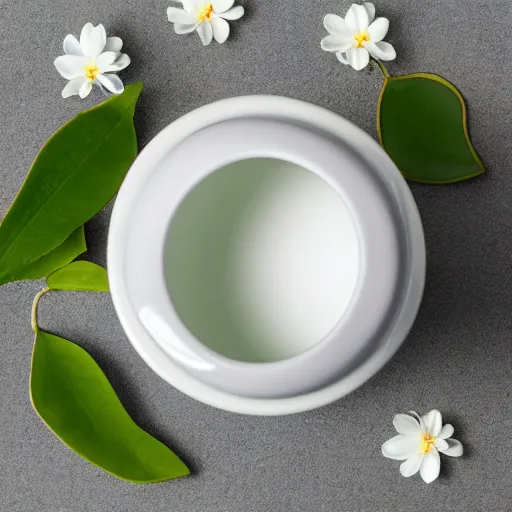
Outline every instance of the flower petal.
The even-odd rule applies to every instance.
[[[423,461],[423,456],[417,454],[403,462],[400,466],[400,473],[405,477],[409,477],[415,475],[419,471]]]
[[[385,442],[382,446],[382,454],[388,458],[398,460],[406,460],[418,454],[419,441],[416,437],[408,436],[398,435]]]
[[[84,56],[79,42],[73,34],[68,34],[65,38],[63,44],[63,49],[65,54],[69,55]]]
[[[389,28],[389,20],[386,18],[380,17],[373,22],[368,28],[368,33],[370,37],[371,42],[377,43],[383,40],[387,33]]]
[[[412,415],[418,420],[420,427],[421,432],[425,433],[426,431],[426,429],[424,421],[422,417],[420,417],[416,411],[408,411],[409,414]]]
[[[360,70],[364,68],[368,65],[369,61],[369,55],[368,51],[364,48],[355,48],[351,47],[347,52],[347,57],[350,65],[356,70]]]
[[[364,6],[356,4],[352,4],[345,17],[346,24],[347,24],[352,35],[354,35],[367,30],[369,25],[369,20],[368,13]]]
[[[80,89],[83,84],[87,79],[82,76],[73,79],[69,81],[63,89],[61,94],[63,98],[67,98],[74,95],[78,94]]]
[[[393,424],[398,433],[404,435],[419,435],[421,431],[419,422],[413,417],[409,415],[405,414],[399,414],[394,415]]]
[[[337,15],[331,14],[327,14],[324,18],[324,26],[328,32],[332,35],[343,35],[353,38],[351,32],[347,24],[343,18]]]
[[[118,56],[115,61],[111,64],[105,67],[105,69],[101,72],[116,72],[120,71],[125,68],[130,64],[131,60],[127,54],[117,54]]]
[[[353,43],[353,39],[349,37],[345,36],[333,35],[328,35],[321,40],[321,48],[326,51],[337,52],[345,52],[351,47]]]
[[[234,2],[234,0],[212,0],[212,5],[215,13],[223,13],[228,10],[233,6]]]
[[[107,51],[113,51],[118,53],[122,50],[123,42],[121,38],[112,36],[114,37],[107,37],[106,44],[104,49],[105,53]]]
[[[427,453],[423,456],[423,460],[420,469],[420,474],[425,483],[430,483],[436,479],[439,475],[440,469],[440,457],[437,449],[433,448],[430,452]]]
[[[93,83],[91,80],[86,80],[82,85],[79,90],[79,97],[83,99],[88,96],[91,91]]]
[[[373,3],[369,2],[364,2],[363,5],[367,11],[370,24],[375,18],[375,6]]]
[[[448,445],[447,441],[439,437],[437,437],[434,444],[435,444],[435,447],[441,452],[442,452],[447,449],[449,445]]]
[[[188,13],[185,10],[174,7],[169,7],[167,10],[168,21],[173,23],[184,24],[190,24],[195,23],[195,19]]]
[[[84,54],[92,59],[96,59],[102,52],[106,44],[106,34],[104,26],[101,23],[97,26],[92,28],[88,34],[86,34],[82,41],[82,34],[81,36],[80,43]]]
[[[437,410],[430,410],[427,414],[423,416],[424,424],[425,422],[426,433],[427,433],[434,437],[437,437],[441,431],[442,427],[442,420],[441,413]]]
[[[454,427],[450,424],[445,424],[442,428],[440,433],[438,437],[442,439],[447,439],[453,435],[454,431]]]
[[[454,439],[450,438],[451,439],[446,439],[446,444],[447,442],[448,447],[447,449],[439,450],[445,455],[450,455],[448,456],[458,457],[462,455],[463,453],[463,445],[458,441]]]
[[[206,21],[202,23],[197,27],[197,31],[200,37],[203,46],[206,46],[210,44],[212,40],[213,36],[213,29],[211,23],[208,21]]]
[[[218,43],[224,43],[227,39],[229,35],[230,29],[228,22],[222,18],[217,16],[211,16],[211,24],[213,32],[213,36]]]
[[[99,74],[97,79],[106,89],[115,94],[119,94],[123,92],[124,88],[123,84],[121,80],[117,75],[111,74]]]
[[[240,18],[244,15],[244,7],[240,6],[236,6],[222,13],[221,13],[217,15],[227,20],[236,20]]]
[[[80,36],[80,44],[82,48],[82,52],[84,48],[85,41],[89,36],[94,27],[92,23],[88,22],[90,23],[86,23],[82,29]]]
[[[347,65],[349,64],[348,60],[345,53],[337,52],[336,55],[337,58],[342,64]]]
[[[197,6],[194,0],[181,0],[184,10],[193,16],[197,9]]]
[[[392,45],[386,42],[382,41],[377,43],[370,42],[364,42],[364,47],[368,50],[372,57],[377,60],[388,61],[396,59],[396,53]]]
[[[176,34],[185,34],[190,33],[197,29],[198,25],[197,23],[184,24],[180,24],[176,23],[175,25],[174,23],[174,30]]]
[[[79,76],[84,76],[84,67],[88,64],[89,60],[87,57],[81,56],[67,55],[62,56],[58,57],[54,60],[54,64],[58,72],[65,78],[69,80],[73,79]]]
[[[109,66],[117,59],[118,55],[116,52],[108,51],[107,52],[103,52],[96,60],[96,64],[101,72],[105,72],[107,67]]]

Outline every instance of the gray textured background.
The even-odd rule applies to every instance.
[[[108,295],[53,294],[44,298],[40,306],[42,326],[85,347],[106,371],[127,410],[140,425],[175,449],[193,469],[193,477],[141,487],[117,480],[78,458],[45,428],[31,408],[27,391],[32,340],[29,317],[32,298],[42,283],[26,282],[6,285],[0,289],[0,510],[5,511],[173,511],[177,512],[328,511],[512,511],[512,413],[512,238],[510,234],[512,206],[511,66],[509,42],[512,7],[510,0],[381,0],[377,11],[392,20],[388,39],[397,49],[398,59],[388,67],[392,74],[420,71],[437,72],[455,83],[468,100],[472,138],[490,173],[461,185],[438,187],[411,185],[424,222],[428,251],[428,275],[425,297],[417,322],[405,344],[384,370],[352,395],[318,411],[282,418],[250,418],[219,411],[191,400],[159,379],[136,354],[121,330]],[[67,32],[78,34],[84,22],[104,23],[109,34],[121,36],[133,63],[121,76],[127,83],[142,79],[146,85],[135,117],[141,147],[166,125],[192,109],[221,98],[250,93],[280,94],[307,100],[338,112],[375,136],[375,108],[382,79],[379,71],[359,73],[337,64],[335,57],[319,49],[324,13],[346,11],[349,0],[244,0],[247,16],[235,24],[230,41],[202,49],[197,35],[176,36],[165,16],[168,0],[26,0],[19,2],[0,0],[0,117],[0,218],[11,202],[40,146],[57,128],[76,113],[102,99],[98,91],[85,101],[59,97],[65,82],[53,68],[52,60],[61,53],[61,43]],[[379,445],[393,434],[392,415],[412,408],[423,412],[436,406],[456,428],[456,436],[466,445],[464,458],[444,460],[440,479],[427,487],[418,477],[406,480],[399,475],[398,462],[382,458]],[[104,264],[110,208],[87,224],[89,259]]]

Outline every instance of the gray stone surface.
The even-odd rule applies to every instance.
[[[13,283],[0,288],[0,510],[5,512],[108,511],[242,512],[269,511],[512,511],[511,463],[512,459],[512,239],[510,232],[512,213],[512,156],[509,41],[512,6],[510,0],[428,0],[382,0],[377,10],[392,20],[388,40],[395,45],[399,58],[388,66],[392,74],[420,71],[436,72],[455,82],[468,100],[472,138],[490,173],[465,184],[442,187],[411,185],[424,221],[428,251],[428,276],[424,301],[417,322],[406,343],[384,370],[352,395],[318,411],[282,418],[250,418],[222,412],[191,400],[158,378],[136,354],[121,330],[108,295],[54,294],[41,300],[41,325],[87,348],[106,372],[131,416],[143,427],[176,450],[189,463],[194,475],[178,481],[142,486],[121,482],[80,459],[48,431],[32,410],[27,391],[32,340],[29,317],[32,298],[42,283]],[[246,0],[247,17],[233,24],[233,35],[227,44],[202,48],[197,36],[175,36],[165,16],[168,0],[47,0],[15,2],[0,0],[0,118],[0,218],[5,213],[39,148],[57,128],[76,113],[102,99],[97,91],[85,101],[59,97],[64,83],[52,65],[66,33],[78,33],[85,21],[104,22],[109,33],[121,36],[134,63],[121,75],[126,82],[142,79],[146,85],[135,119],[142,147],[165,125],[192,109],[223,97],[253,93],[286,95],[319,104],[341,114],[375,136],[375,107],[382,80],[379,71],[358,73],[342,66],[319,48],[324,13],[345,11],[350,1]],[[399,475],[397,462],[382,458],[379,445],[393,434],[392,415],[413,408],[423,412],[436,406],[456,428],[456,435],[467,447],[464,458],[444,460],[440,479],[427,487],[418,477],[404,479]],[[88,224],[89,259],[104,264],[109,208]]]

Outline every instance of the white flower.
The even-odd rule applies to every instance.
[[[98,84],[101,88],[105,87],[109,91],[115,94],[123,93],[124,87],[122,81],[114,73],[126,68],[130,63],[129,56],[121,52],[123,41],[118,37],[106,37],[105,27],[101,24],[95,27],[91,23],[87,23],[82,29],[79,42],[71,33],[66,36],[63,43],[64,55],[55,59],[54,64],[58,72],[69,81],[62,91],[62,97],[66,98],[77,94],[84,99],[90,92],[94,83]]]
[[[458,457],[463,454],[463,447],[461,443],[451,437],[454,431],[453,425],[448,424],[442,425],[442,418],[440,412],[434,409],[421,418],[413,411],[408,414],[399,414],[394,417],[393,424],[399,435],[392,438],[382,445],[382,454],[389,459],[404,460],[400,467],[401,474],[406,477],[410,477],[419,471],[422,478],[426,483],[430,483],[438,477],[440,470],[440,459],[439,452],[451,456]]]
[[[209,1],[199,0],[181,0],[184,9],[169,7],[167,11],[168,20],[174,24],[174,29],[177,34],[191,33],[196,29],[204,46],[209,45],[213,37],[219,43],[223,43],[228,39],[230,28],[226,20],[235,20],[241,18],[244,13],[244,9],[241,5],[233,7],[234,0],[213,0]]]
[[[389,27],[389,20],[385,18],[375,18],[375,7],[373,3],[367,2],[362,5],[352,4],[344,19],[334,14],[327,14],[324,19],[324,25],[329,34],[321,40],[321,48],[326,51],[335,52],[338,60],[344,64],[348,64],[356,70],[361,70],[368,65],[370,56],[377,60],[388,61],[395,59],[396,53],[392,45],[383,41]]]

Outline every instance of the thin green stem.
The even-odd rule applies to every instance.
[[[38,329],[37,320],[37,310],[39,302],[39,301],[43,295],[50,291],[50,288],[44,288],[37,293],[34,299],[32,307],[31,316],[32,330],[37,334]]]
[[[376,61],[384,75],[385,78],[388,79],[390,78],[390,74],[389,73],[385,67],[380,60],[376,60]]]

